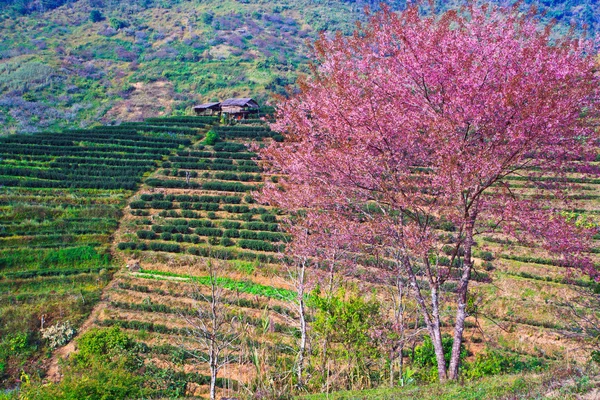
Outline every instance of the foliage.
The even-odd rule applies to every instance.
[[[209,145],[214,145],[220,140],[219,136],[217,132],[213,130],[209,130],[206,134],[205,141],[204,139],[204,144]]]
[[[414,355],[411,356],[411,361],[414,366],[420,369],[417,374],[420,379],[425,382],[435,382],[438,378],[437,369],[435,368],[437,365],[435,350],[431,339],[429,336],[425,336],[423,342],[419,345],[415,347]],[[449,367],[452,350],[454,338],[451,336],[445,333],[442,337],[442,344],[444,352],[444,357],[447,367]],[[462,345],[460,356],[461,362],[467,357],[467,351]]]
[[[55,349],[63,346],[69,342],[74,336],[76,332],[74,328],[73,328],[68,320],[62,323],[58,323],[47,328],[41,329],[42,338],[48,341],[50,349]]]
[[[381,321],[380,304],[375,298],[367,299],[355,293],[347,293],[343,290],[333,295],[322,295],[317,287],[309,297],[308,306],[314,308],[314,314],[311,327],[316,339],[321,342],[328,342],[327,346],[315,346],[322,351],[317,357],[336,363],[336,369],[347,371],[338,375],[335,381],[327,383],[326,370],[314,375],[312,385],[332,385],[337,388],[367,387],[373,384],[372,380],[378,380],[377,372],[381,369],[380,360],[382,356],[377,336]]]
[[[512,373],[522,373],[530,371],[538,371],[545,367],[545,362],[537,357],[521,356],[517,354],[511,354],[497,350],[489,349],[487,351],[477,354],[474,361],[466,365],[465,377],[472,379],[478,379],[485,376]]]
[[[260,153],[268,172],[282,176],[278,183],[266,181],[260,200],[298,215],[293,229],[297,239],[307,229],[311,235],[293,250],[313,256],[356,249],[369,249],[378,256],[396,260],[395,274],[408,280],[435,348],[439,379],[458,379],[469,286],[473,275],[475,238],[480,227],[509,235],[526,244],[538,242],[564,265],[600,280],[600,275],[587,254],[594,230],[556,212],[562,198],[575,184],[561,179],[561,185],[536,187],[536,179],[548,175],[559,179],[574,169],[593,176],[599,173],[590,163],[596,155],[597,132],[593,129],[599,87],[592,44],[569,35],[555,39],[550,29],[541,29],[536,21],[514,9],[473,5],[432,17],[413,4],[398,15],[385,8],[351,37],[322,38],[314,45],[318,67],[300,85],[301,89],[281,104],[273,128],[284,136],[284,143],[274,143]],[[455,334],[450,365],[445,366],[438,305],[444,282],[456,277],[454,314]],[[533,185],[527,193],[512,191],[508,177],[516,172]],[[443,263],[435,262],[449,245],[457,250]],[[417,280],[425,275],[432,296],[423,293]]]
[[[104,16],[102,14],[100,10],[92,10],[90,13],[90,21],[94,22],[99,22],[104,20]]]
[[[92,360],[96,358],[101,359],[111,359],[119,356],[134,348],[135,342],[124,332],[117,327],[113,327],[109,329],[93,329],[86,332],[77,339],[77,345],[78,351],[73,359],[76,364],[83,366],[88,366]]]

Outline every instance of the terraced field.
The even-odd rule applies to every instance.
[[[286,212],[257,204],[252,195],[264,179],[251,148],[281,138],[258,119],[226,127],[216,121],[194,117],[171,117],[54,135],[16,136],[3,139],[1,168],[2,190],[0,295],[3,343],[10,347],[10,357],[5,355],[5,377],[14,375],[18,368],[39,358],[47,348],[40,339],[40,316],[46,326],[69,320],[77,327],[89,316],[87,325],[103,327],[119,326],[144,345],[144,363],[153,377],[169,377],[182,393],[204,395],[208,390],[208,367],[195,359],[196,348],[186,318],[195,314],[209,298],[208,258],[217,266],[226,311],[243,333],[235,342],[234,361],[220,372],[220,393],[227,396],[244,386],[255,392],[267,375],[272,382],[285,381],[296,357],[298,330],[296,295],[287,268],[281,265],[281,252],[289,238],[279,226]],[[565,274],[565,270],[538,248],[519,246],[501,237],[480,237],[466,345],[470,362],[486,347],[501,348],[527,356],[528,363],[538,365],[561,359],[585,361],[590,353],[582,345],[582,329],[571,320],[570,300],[599,288],[588,280]],[[361,266],[341,274],[339,285],[365,294],[372,293],[388,310],[392,306],[386,290],[390,286],[385,260],[364,259]],[[580,190],[572,196],[571,212],[594,219],[600,211],[598,201],[600,182],[582,179]],[[203,138],[208,128],[218,133],[220,140],[209,144]],[[325,282],[324,271],[310,271],[312,282]],[[514,190],[528,190],[514,177]],[[450,297],[455,283],[445,285]],[[162,393],[173,395],[175,391],[161,387]],[[580,313],[598,312],[579,308]]]
[[[206,121],[197,122],[197,127],[168,127],[146,124],[67,131],[60,133],[41,133],[33,135],[18,135],[0,138],[0,349],[0,379],[9,386],[20,370],[35,371],[42,367],[40,358],[47,350],[39,330],[68,321],[75,329],[83,322],[100,298],[100,293],[118,266],[114,264],[109,250],[126,202],[146,174],[154,170],[166,156],[181,147],[188,146],[195,140]]]

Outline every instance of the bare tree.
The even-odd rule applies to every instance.
[[[306,275],[306,269],[309,262],[308,257],[299,257],[294,262],[289,274],[293,285],[296,291],[296,305],[299,317],[300,337],[296,368],[297,382],[298,389],[305,386],[304,376],[304,366],[307,347],[307,327],[306,310],[305,297],[308,291],[307,288],[308,287]]]
[[[390,386],[394,387],[395,378],[394,365],[397,360],[398,368],[398,376],[401,386],[404,386],[403,373],[404,375],[403,354],[404,349],[408,343],[414,343],[416,339],[426,328],[418,328],[418,320],[419,316],[417,307],[410,307],[407,300],[407,293],[409,290],[406,283],[401,277],[397,277],[395,286],[389,288],[394,317],[388,329],[391,337],[389,348],[390,352]],[[409,323],[411,317],[417,320],[414,328],[410,330]]]
[[[195,313],[182,315],[188,325],[188,338],[196,344],[200,352],[188,351],[197,361],[210,364],[210,399],[214,400],[216,396],[216,384],[218,372],[224,367],[232,363],[236,359],[233,355],[238,349],[236,343],[240,336],[240,330],[236,323],[236,317],[230,315],[223,301],[223,288],[218,283],[220,265],[213,260],[208,260],[207,264],[210,294],[206,295],[202,293],[200,286],[196,281],[195,288],[199,301],[195,305]]]

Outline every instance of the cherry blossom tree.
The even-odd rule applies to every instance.
[[[551,26],[541,26],[535,18],[512,9],[483,6],[470,6],[435,16],[421,14],[415,5],[398,14],[386,9],[370,16],[369,24],[359,27],[352,36],[321,37],[314,45],[316,61],[311,76],[300,80],[298,92],[280,104],[273,129],[281,133],[286,141],[270,145],[259,154],[268,172],[281,176],[277,183],[265,182],[262,200],[303,216],[300,221],[320,238],[328,232],[318,226],[344,226],[346,232],[361,232],[346,235],[347,245],[364,252],[374,252],[388,260],[387,267],[407,280],[435,347],[440,380],[458,378],[469,288],[474,266],[473,251],[476,236],[488,231],[540,245],[559,259],[562,265],[598,278],[598,271],[585,254],[593,229],[564,210],[569,210],[569,194],[574,188],[573,177],[596,173],[589,165],[595,156],[597,135],[593,128],[599,84],[591,43],[574,36],[554,37]],[[445,364],[442,344],[440,307],[442,283],[454,279],[457,288],[450,295],[453,300],[454,341],[449,368]],[[451,261],[442,262],[443,249]],[[303,214],[300,210],[317,210]]]

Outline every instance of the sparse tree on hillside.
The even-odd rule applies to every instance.
[[[237,350],[236,342],[240,335],[239,328],[236,324],[235,317],[231,316],[223,300],[223,288],[218,285],[219,271],[219,265],[213,260],[208,260],[207,265],[210,281],[208,295],[203,294],[200,287],[196,285],[196,293],[203,301],[196,304],[195,309],[196,313],[192,315],[182,314],[188,325],[188,333],[187,338],[196,343],[198,349],[202,352],[192,351],[189,353],[201,363],[208,363],[210,370],[210,399],[214,400],[216,396],[216,390],[217,376],[220,370],[234,361],[233,353]]]
[[[292,211],[311,209],[320,211],[306,214],[304,223],[317,233],[324,220],[363,234],[346,236],[348,241],[365,251],[374,251],[397,264],[396,273],[407,280],[435,347],[439,379],[457,379],[469,291],[474,269],[473,249],[476,235],[486,232],[500,232],[524,242],[543,244],[544,249],[560,258],[561,265],[575,268],[597,279],[597,271],[585,254],[593,230],[562,211],[573,184],[568,173],[598,174],[588,163],[595,157],[597,136],[589,120],[595,116],[599,82],[590,44],[575,37],[553,37],[551,26],[540,28],[536,20],[515,10],[483,6],[471,6],[439,16],[422,16],[415,5],[396,15],[385,8],[350,37],[320,38],[315,45],[317,64],[309,78],[299,81],[299,93],[281,104],[273,128],[285,136],[284,143],[274,143],[260,153],[267,171],[285,176],[278,183],[266,182],[262,198],[271,204]],[[447,280],[455,280],[454,301],[454,339],[449,368],[445,364],[441,333],[440,294]],[[512,178],[527,184],[527,190],[511,186]]]

